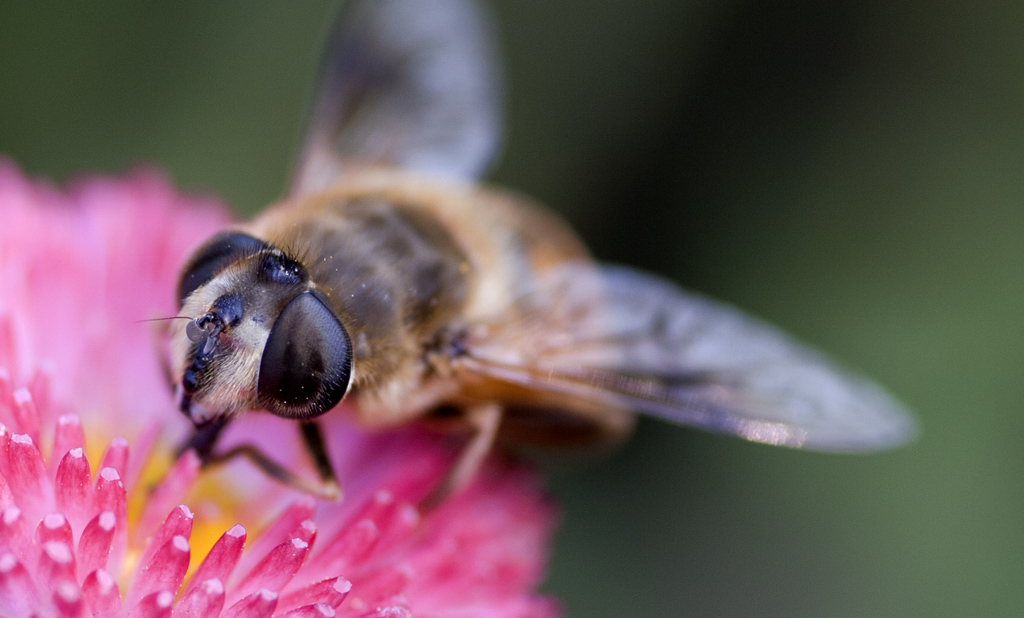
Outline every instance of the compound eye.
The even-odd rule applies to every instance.
[[[244,233],[227,231],[219,233],[211,238],[193,253],[182,272],[177,291],[180,308],[188,298],[197,289],[208,282],[221,270],[243,257],[254,254],[273,247],[267,243]]]
[[[286,305],[272,327],[261,358],[257,388],[257,398],[260,405],[269,412],[289,419],[307,419],[321,415],[336,405],[347,391],[351,377],[352,347],[348,334],[338,319],[317,293],[305,292],[297,296]]]

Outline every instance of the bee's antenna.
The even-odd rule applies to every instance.
[[[184,319],[189,320],[194,319],[186,316],[185,316],[171,316],[167,317],[163,317],[137,320],[136,323],[150,322],[167,321],[178,319]]]

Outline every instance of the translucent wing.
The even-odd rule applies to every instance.
[[[292,184],[292,195],[321,190],[334,182],[348,164],[383,164],[450,178],[472,178],[484,173],[500,143],[501,125],[499,70],[490,19],[480,6],[469,0],[358,0],[348,5],[329,35],[320,71],[318,88]]]
[[[841,369],[820,354],[795,341],[773,327],[725,305],[682,290],[668,282],[623,268],[605,267],[596,272],[589,267],[572,265],[555,269],[541,287],[526,294],[522,316],[510,322],[481,329],[484,334],[469,344],[466,365],[469,370],[532,388],[628,408],[672,421],[765,443],[832,451],[868,451],[893,446],[913,438],[916,426],[906,411],[874,383]]]

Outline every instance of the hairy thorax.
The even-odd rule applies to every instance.
[[[454,394],[455,380],[439,374],[427,358],[436,345],[456,339],[470,325],[506,319],[538,271],[563,260],[587,257],[581,245],[557,218],[507,195],[474,187],[436,183],[400,173],[369,170],[321,194],[278,205],[253,222],[248,230],[299,259],[307,268],[314,283],[330,301],[352,337],[354,356],[353,389],[360,419],[368,426],[389,426],[416,416]]]

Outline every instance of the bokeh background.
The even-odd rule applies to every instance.
[[[550,485],[565,509],[546,589],[564,599],[569,617],[674,616],[1018,616],[1024,607],[1024,311],[1024,35],[1024,3],[881,1],[498,0],[508,74],[508,142],[492,180],[532,195],[566,214],[601,258],[647,268],[765,317],[882,382],[915,410],[924,431],[917,444],[873,456],[831,456],[769,448],[648,421],[619,453],[580,470],[553,474]],[[30,172],[60,181],[86,171],[121,173],[144,161],[159,166],[185,188],[218,194],[241,212],[253,213],[282,192],[333,2],[118,3],[61,1],[0,3],[0,150]]]

